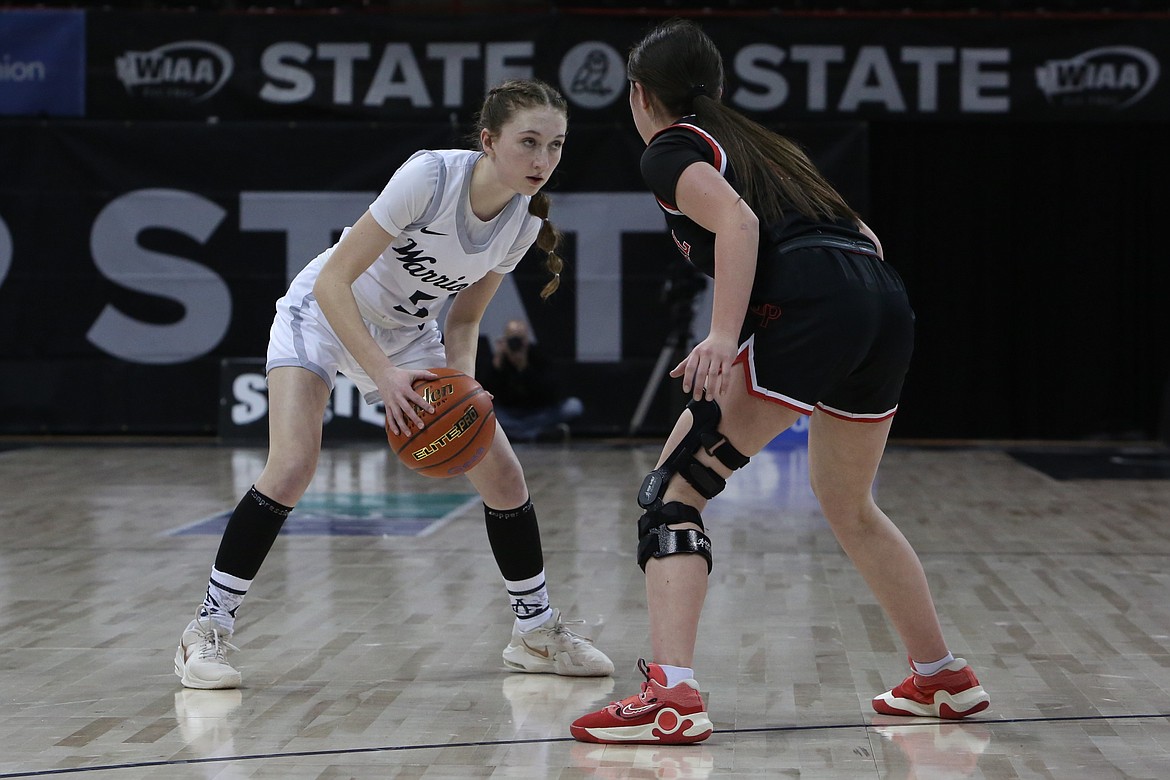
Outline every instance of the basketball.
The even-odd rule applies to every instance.
[[[411,426],[404,433],[394,434],[387,423],[386,432],[390,446],[402,462],[415,472],[429,477],[446,478],[464,473],[479,463],[490,449],[496,428],[496,421],[490,397],[474,378],[451,368],[428,369],[439,377],[433,380],[418,379],[412,387],[436,408],[432,415],[415,407],[424,424],[422,430]]]

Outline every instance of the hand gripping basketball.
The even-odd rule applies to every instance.
[[[406,425],[402,433],[395,434],[386,426],[387,439],[392,449],[402,462],[417,473],[436,478],[452,477],[470,470],[486,456],[494,438],[496,423],[493,407],[489,396],[474,378],[452,368],[432,368],[431,372],[438,376],[434,380],[419,379],[413,383],[414,389],[435,407],[434,414],[415,408],[425,425],[421,430]]]

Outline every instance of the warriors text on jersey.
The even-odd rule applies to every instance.
[[[446,299],[492,272],[505,273],[512,271],[538,236],[541,221],[527,212],[529,198],[517,193],[498,215],[485,223],[471,211],[469,190],[473,168],[483,154],[472,150],[419,151],[400,167],[368,210],[380,226],[395,237],[389,247],[352,285],[360,312],[366,320],[385,328],[418,325],[436,318]],[[312,262],[314,276],[328,253]]]
[[[477,151],[420,151],[401,166],[368,210],[378,224],[395,238],[351,287],[358,307],[372,337],[397,367],[430,368],[446,365],[445,350],[437,321],[445,300],[491,273],[510,273],[536,239],[541,221],[528,213],[529,197],[516,194],[493,220],[480,220],[471,210],[469,191],[473,168],[483,155]],[[378,387],[340,341],[317,304],[313,290],[319,272],[337,246],[333,246],[309,263],[294,279],[285,295],[278,301],[267,352],[267,371],[291,365],[313,371],[332,389],[338,371],[351,379],[369,404],[379,401]]]

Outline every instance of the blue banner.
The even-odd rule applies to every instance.
[[[85,113],[86,28],[84,11],[0,10],[0,116],[37,116],[82,117]]]

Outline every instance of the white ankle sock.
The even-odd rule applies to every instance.
[[[537,575],[521,581],[505,580],[511,606],[521,631],[529,631],[542,625],[550,619],[552,612],[549,601],[544,570]]]
[[[953,655],[949,651],[945,657],[935,662],[925,663],[911,660],[911,665],[914,672],[922,676],[930,676],[935,674],[955,659]]]
[[[693,668],[681,667],[659,664],[659,666],[667,676],[666,687],[673,687],[684,680],[693,679]]]
[[[201,617],[208,617],[227,633],[231,633],[234,629],[235,614],[243,600],[252,582],[219,571],[213,565],[207,592],[199,613]]]

